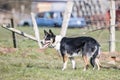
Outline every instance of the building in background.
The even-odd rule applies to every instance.
[[[0,16],[1,14],[2,18],[7,17],[6,14],[9,14],[8,17],[9,15],[14,16],[15,22],[17,23],[24,20],[30,20],[31,18],[31,14],[29,13],[33,12],[37,14],[37,13],[47,11],[64,11],[66,7],[66,4],[68,0],[7,0],[9,1],[0,0]],[[111,1],[109,0],[72,0],[74,1],[74,5],[73,10],[72,12],[75,17],[85,17],[89,24],[89,20],[90,20],[94,23],[92,24],[98,24],[98,25],[100,24],[95,22],[99,21],[97,22],[102,22],[104,17],[105,17],[106,12],[109,10],[110,6],[109,2]],[[116,0],[116,9],[120,9],[120,1],[118,0]],[[5,21],[1,19],[0,20],[2,24],[2,21]]]
[[[67,0],[33,0],[31,8],[31,11],[36,13],[40,12],[49,11],[64,11],[65,9]]]

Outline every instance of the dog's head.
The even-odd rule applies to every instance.
[[[50,48],[55,41],[55,37],[56,37],[52,31],[50,29],[48,33],[45,29],[44,32],[44,38],[42,42],[44,47],[46,47],[50,46]]]

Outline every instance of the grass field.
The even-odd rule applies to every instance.
[[[40,50],[36,42],[33,41],[25,38],[18,35],[16,35],[17,37],[17,47],[19,47],[15,49],[11,47],[13,47],[12,41],[11,32],[4,29],[0,27],[0,80],[120,80],[120,73],[119,69],[109,68],[110,69],[103,68],[102,67],[100,71],[94,70],[93,72],[91,65],[90,68],[86,71],[84,73],[83,69],[84,65],[82,58],[76,57],[76,62],[77,68],[76,70],[72,70],[70,60],[68,63],[68,68],[64,71],[61,70],[63,62],[62,63],[62,59],[54,49],[48,48],[44,50]],[[109,38],[108,30],[101,30],[85,34],[81,34],[84,32],[86,32],[86,30],[77,28],[77,29],[72,28],[67,30],[67,36],[71,37],[80,36],[91,36],[98,40],[100,42],[102,49],[103,52],[108,52],[109,48],[108,42],[107,42]],[[34,33],[31,27],[18,27],[18,29],[29,34],[34,35]],[[59,34],[60,33],[60,29],[58,28],[51,28],[55,34]],[[120,42],[117,42],[116,43],[116,51],[119,52],[120,52]],[[43,31],[44,29],[48,30],[50,28],[39,28],[41,36],[42,39],[43,37]],[[119,41],[120,39],[120,35],[119,37],[120,31],[116,31],[116,37],[117,41]],[[103,59],[102,61],[105,65],[105,61]]]

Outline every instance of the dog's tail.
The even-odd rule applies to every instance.
[[[95,49],[94,49],[92,57],[90,59],[90,64],[94,67],[96,65],[95,60],[99,55],[100,53],[100,46],[95,46]]]

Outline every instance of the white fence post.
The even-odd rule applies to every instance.
[[[34,36],[27,34],[26,33],[21,31],[14,28],[12,28],[7,25],[2,24],[4,25],[0,26],[8,30],[16,33],[22,36],[27,37],[27,38],[32,40],[37,41],[37,40]]]
[[[62,35],[64,37],[66,34],[67,29],[69,21],[69,19],[71,15],[73,4],[73,0],[68,0],[67,4],[64,15],[62,27],[60,35],[61,33],[61,37]]]
[[[110,13],[111,18],[110,21],[110,45],[109,43],[110,53],[116,52],[115,51],[115,29],[116,15],[115,4],[115,0],[111,0],[111,4]]]
[[[38,27],[36,22],[34,13],[31,13],[31,15],[33,23],[33,28],[35,32],[35,36],[37,40],[39,47],[42,48],[42,44],[40,43],[40,39]]]

